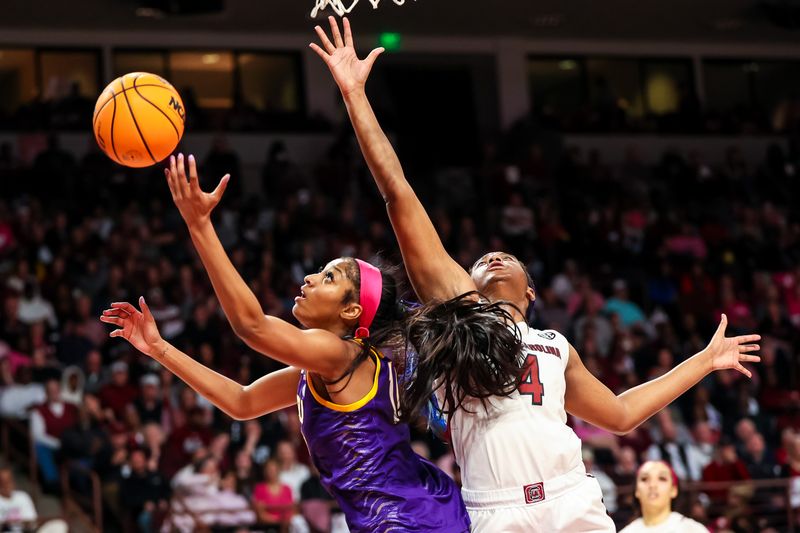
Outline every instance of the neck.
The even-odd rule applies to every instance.
[[[523,292],[521,299],[519,290],[515,290],[511,287],[503,280],[492,283],[481,291],[491,302],[504,301],[514,305],[504,305],[504,309],[510,313],[516,323],[527,320],[525,314],[530,304]]]
[[[523,322],[527,322],[527,318],[517,309],[524,309],[524,304],[520,307],[520,302],[514,302],[513,301],[514,305],[504,305],[503,307],[512,317],[515,323]]]
[[[669,517],[671,513],[671,507],[668,505],[663,508],[659,509],[653,509],[646,511],[643,510],[643,520],[646,526],[653,526],[658,525],[666,521]]]
[[[346,325],[342,324],[335,324],[328,327],[322,328],[327,330],[341,338],[343,338],[346,336],[351,335],[354,328],[351,328]]]

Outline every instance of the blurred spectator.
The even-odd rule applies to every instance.
[[[235,456],[233,473],[235,477],[236,485],[236,492],[249,499],[252,495],[256,482],[256,476],[250,451],[246,449],[241,449]]]
[[[143,450],[135,450],[131,452],[126,466],[122,470],[122,480],[120,486],[120,501],[123,508],[135,522],[142,533],[149,533],[155,530],[153,522],[155,513],[158,509],[165,510],[169,493],[167,484],[158,472],[149,469],[146,455]]]
[[[111,381],[108,383],[99,391],[98,396],[103,406],[112,412],[116,420],[121,421],[125,421],[126,410],[138,395],[137,389],[129,381],[128,365],[123,361],[117,361],[111,365]]]
[[[293,514],[295,501],[299,501],[299,496],[296,500],[293,496],[291,487],[280,479],[279,462],[275,459],[269,459],[264,466],[264,482],[256,485],[253,494],[253,499],[260,524],[277,525],[287,524]]]
[[[193,531],[207,526],[234,528],[255,523],[256,516],[243,497],[235,492],[235,481],[232,475],[221,476],[217,462],[211,455],[200,456],[195,462],[178,474],[173,481],[175,496],[172,501],[172,510],[171,523],[180,531]]]
[[[46,322],[49,327],[54,328],[58,326],[58,321],[54,310],[52,304],[42,297],[39,286],[32,281],[28,281],[25,285],[25,289],[19,302],[18,313],[18,317],[21,322],[30,326],[40,322]]]
[[[718,447],[713,460],[703,469],[702,480],[706,482],[719,482],[724,481],[729,482],[747,480],[751,478],[746,466],[737,455],[736,448],[732,441],[725,437],[723,437],[718,444]],[[709,496],[718,503],[722,503],[727,495],[725,489],[709,491]]]
[[[140,394],[136,396],[132,403],[128,404],[127,420],[132,428],[137,428],[150,423],[161,425],[163,420],[164,414],[163,406],[161,398],[160,381],[157,375],[153,374],[146,374],[140,378]]]
[[[278,462],[280,474],[280,481],[290,487],[293,495],[294,501],[299,501],[300,495],[300,488],[310,475],[310,471],[307,466],[297,461],[297,452],[294,444],[288,441],[282,441],[277,444],[275,456]]]
[[[743,459],[751,478],[756,479],[770,479],[778,476],[780,472],[780,468],[776,463],[773,455],[771,451],[767,449],[763,436],[759,433],[755,433],[749,437],[746,443]]]
[[[46,394],[46,401],[31,412],[30,422],[31,436],[34,442],[36,457],[45,487],[49,490],[58,490],[59,473],[56,461],[56,454],[61,447],[61,438],[64,432],[78,422],[79,418],[78,410],[74,405],[64,402],[61,398],[61,390],[59,382],[53,379],[46,382],[45,386]]]
[[[27,419],[31,408],[46,401],[45,387],[40,383],[31,382],[32,372],[30,367],[20,365],[12,381],[6,382],[0,390],[0,416],[21,419]],[[0,362],[5,370],[8,366],[8,360],[4,359]]]
[[[651,446],[646,455],[647,460],[655,461],[662,460],[671,466],[680,480],[691,481],[699,481],[703,475],[703,470],[708,463],[709,458],[693,441],[683,441],[679,438],[677,425],[668,414],[669,410],[664,410],[656,416],[660,422],[661,440]]]
[[[195,452],[208,446],[213,438],[213,432],[207,427],[205,411],[199,407],[194,407],[189,413],[189,418],[187,424],[177,428],[170,435],[165,443],[161,463],[161,471],[164,476],[169,479],[184,465],[188,463]]]
[[[102,366],[102,357],[100,351],[96,350],[91,350],[86,357],[84,371],[85,378],[84,389],[85,393],[97,394],[106,384],[109,380],[109,372],[107,368]]]
[[[624,327],[629,327],[634,324],[644,322],[645,318],[644,314],[640,308],[634,302],[630,301],[627,282],[621,279],[615,280],[613,286],[614,292],[613,297],[607,300],[604,309],[605,312],[611,314],[618,314]]]
[[[61,397],[63,401],[79,407],[83,401],[84,389],[83,391],[85,378],[82,370],[76,366],[70,366],[63,370],[61,385]]]
[[[8,468],[0,468],[0,530],[14,533],[25,531],[32,531],[35,526],[38,517],[36,509],[31,498],[27,493],[16,488],[12,471]]]

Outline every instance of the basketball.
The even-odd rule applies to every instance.
[[[93,119],[93,129],[98,145],[113,161],[128,167],[145,167],[158,163],[171,154],[178,144],[184,131],[185,113],[181,97],[172,85],[161,77],[149,73],[135,72],[121,76],[110,83],[103,91],[96,102]]]

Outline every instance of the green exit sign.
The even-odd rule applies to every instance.
[[[383,47],[388,51],[395,51],[400,49],[401,45],[401,34],[394,32],[384,32],[379,35],[379,46]]]

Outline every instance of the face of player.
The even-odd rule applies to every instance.
[[[316,274],[307,275],[304,279],[305,283],[300,287],[300,295],[295,298],[295,304],[292,310],[293,315],[306,327],[324,329],[335,332],[354,328],[361,313],[361,306],[355,301],[356,289],[350,277],[351,267],[356,264],[354,260],[341,258],[332,261]],[[352,261],[353,265],[347,264]]]
[[[638,473],[636,485],[635,496],[641,504],[643,514],[659,512],[671,507],[672,500],[677,496],[678,490],[673,483],[672,474],[668,466],[662,462],[656,461],[650,461],[643,464]]]
[[[502,252],[493,252],[486,254],[475,262],[471,270],[471,276],[478,290],[492,299],[504,299],[514,302],[524,299],[532,302],[535,298],[533,290],[528,284],[528,278],[522,265],[516,257],[510,254]]]

